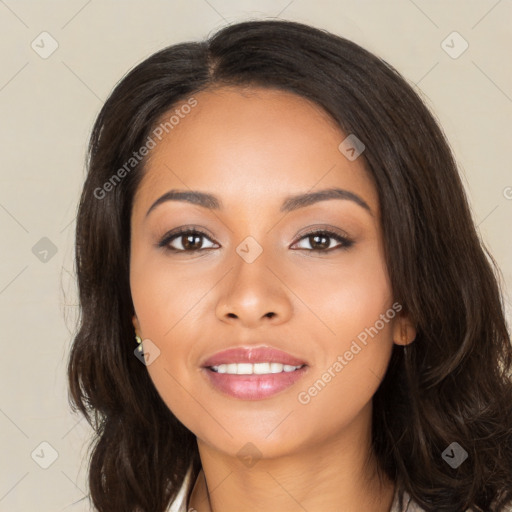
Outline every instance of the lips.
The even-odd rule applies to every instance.
[[[241,375],[215,372],[208,368],[202,368],[201,375],[211,387],[211,388],[225,396],[239,400],[262,400],[271,398],[290,389],[308,373],[309,367],[305,366],[290,372],[284,372],[272,374],[258,375]]]
[[[267,346],[262,347],[237,347],[219,352],[208,358],[201,366],[207,368],[214,366],[218,366],[222,364],[243,363],[260,363],[269,362],[280,363],[284,365],[297,366],[307,365],[306,361],[297,358],[288,353]]]

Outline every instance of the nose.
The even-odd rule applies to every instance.
[[[257,259],[250,263],[244,260],[235,253],[234,266],[223,282],[221,293],[216,306],[216,316],[223,322],[233,323],[252,328],[269,323],[273,325],[285,322],[290,318],[293,309],[291,301],[291,294],[279,272],[266,255],[265,250]]]

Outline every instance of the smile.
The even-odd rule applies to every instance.
[[[270,374],[275,374],[283,372],[291,372],[303,367],[304,365],[295,366],[273,362],[262,362],[253,364],[249,363],[239,363],[223,364],[216,366],[212,366],[210,370],[223,374],[248,375],[255,374],[259,375]]]

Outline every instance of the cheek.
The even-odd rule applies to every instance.
[[[308,268],[288,276],[288,281],[293,281],[293,290],[299,290],[302,301],[310,310],[299,322],[310,331],[315,327],[317,331],[327,342],[341,349],[345,346],[346,342],[373,325],[392,305],[392,293],[386,267],[381,252],[376,244],[368,244],[363,250],[345,253],[335,262],[326,262],[309,264]],[[390,336],[390,322],[380,329],[383,337]]]
[[[202,276],[198,277],[197,269],[189,268],[182,268],[168,264],[164,261],[154,262],[142,267],[142,265],[134,266],[131,272],[131,289],[135,310],[141,326],[142,334],[146,337],[158,339],[166,343],[183,320],[192,318],[202,298],[212,287],[206,273]]]
[[[204,335],[203,323],[200,319],[202,303],[206,304],[208,297],[204,295],[212,288],[208,281],[197,277],[197,272],[183,271],[162,263],[138,264],[134,258],[130,279],[133,302],[144,340],[149,339],[157,348],[158,356],[146,367],[149,375],[162,399],[177,418],[186,424],[194,420],[196,411],[200,418],[200,410],[190,406],[192,398],[200,395],[197,389],[197,352],[193,348],[196,340],[200,340]]]
[[[337,404],[345,410],[355,414],[375,393],[386,371],[393,346],[392,332],[394,319],[397,313],[393,306],[392,294],[386,268],[376,248],[366,253],[359,253],[356,258],[347,258],[333,271],[333,267],[320,269],[311,276],[311,283],[303,291],[301,297],[322,322],[309,318],[309,322],[302,322],[303,327],[312,333],[317,330],[316,338],[322,346],[318,353],[318,360],[307,383],[301,403],[311,403],[312,409],[326,407],[330,404]]]

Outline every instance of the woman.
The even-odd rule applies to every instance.
[[[441,130],[416,93],[391,66],[354,43],[315,28],[288,21],[251,21],[228,26],[206,41],[172,46],[143,61],[118,84],[98,116],[91,138],[89,168],[77,216],[76,259],[82,317],[69,360],[70,398],[97,431],[89,473],[90,495],[97,511],[164,511],[170,509],[206,511],[361,511],[506,511],[512,499],[512,351],[496,275],[475,230],[454,160]]]

